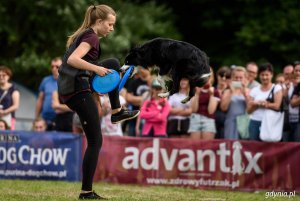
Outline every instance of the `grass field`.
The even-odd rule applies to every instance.
[[[229,191],[203,190],[183,188],[149,186],[127,185],[121,185],[106,183],[97,183],[93,186],[96,192],[110,200],[123,201],[134,201],[141,200],[150,201],[154,200],[161,201],[175,201],[190,200],[211,201],[215,200],[220,201],[245,201],[276,200],[300,200],[300,196],[290,198],[286,197],[279,197],[266,199],[265,192],[253,193],[233,191]],[[10,180],[0,180],[0,201],[64,201],[79,200],[77,199],[81,184],[78,182],[65,182],[43,181]]]

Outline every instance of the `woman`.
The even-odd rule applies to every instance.
[[[222,102],[222,97],[225,90],[229,88],[231,80],[231,69],[229,68],[230,67],[224,66],[220,68],[219,68],[216,74],[217,82],[216,88],[218,91],[220,95],[221,100]],[[215,138],[218,139],[223,139],[224,137],[224,125],[225,117],[226,113],[221,110],[220,105],[218,106],[216,110],[215,115],[216,130],[216,134]]]
[[[54,110],[56,114],[54,122],[54,130],[58,131],[67,132],[72,132],[72,128],[74,112],[66,105],[61,103],[60,99],[59,101],[59,96],[57,91],[55,90],[52,94],[52,107]]]
[[[260,141],[260,129],[264,113],[266,109],[275,110],[279,110],[281,103],[283,95],[282,93],[282,89],[280,85],[275,85],[272,83],[273,73],[273,67],[270,63],[266,63],[259,66],[259,70],[258,72],[261,83],[261,85],[256,87],[251,90],[250,94],[247,98],[247,112],[252,115],[250,117],[249,130],[250,140],[255,140]],[[269,101],[267,100],[273,88],[274,87],[273,94],[274,92],[274,101]]]
[[[180,87],[179,92],[174,94],[170,96],[168,101],[171,105],[170,114],[168,118],[167,131],[169,137],[186,137],[188,133],[189,123],[189,118],[192,113],[191,104],[190,102],[186,103],[187,104],[182,104],[181,101],[182,100],[187,97],[190,89],[189,84],[189,80],[186,78],[182,78],[180,81]]]
[[[220,100],[220,96],[218,90],[212,86],[213,84],[213,75],[205,86],[201,88],[197,87],[195,96],[191,99],[191,105],[193,114],[191,115],[189,129],[188,131],[191,135],[191,139],[204,139],[202,140],[214,139],[216,131],[215,119],[215,115],[214,115]],[[212,74],[214,73],[211,68],[211,70]]]
[[[226,114],[224,125],[224,138],[227,139],[236,139],[236,140],[240,138],[240,136],[237,129],[237,116],[240,115],[245,114],[246,110],[246,102],[245,97],[248,95],[249,91],[247,87],[246,79],[246,70],[244,67],[238,66],[233,69],[231,74],[232,76],[232,81],[229,88],[225,90],[221,100],[220,107]]]
[[[144,120],[142,132],[142,137],[167,137],[167,118],[170,110],[170,106],[167,100],[158,96],[158,94],[162,92],[162,88],[161,86],[156,79],[154,79],[151,85],[151,90],[150,92],[151,96],[150,100],[146,100],[142,105],[141,107],[140,120]]]
[[[67,50],[63,60],[63,64],[59,67],[58,90],[61,99],[67,106],[78,114],[85,134],[87,139],[87,148],[83,159],[82,168],[83,173],[82,178],[82,190],[78,199],[102,199],[102,197],[96,194],[92,189],[93,178],[97,164],[98,157],[102,144],[102,136],[100,126],[100,121],[99,112],[100,102],[98,94],[93,94],[89,84],[89,79],[92,74],[97,74],[103,77],[112,71],[108,68],[120,69],[120,65],[117,59],[107,59],[98,63],[101,52],[99,37],[104,37],[113,31],[116,20],[116,13],[112,8],[106,5],[100,5],[96,6],[91,6],[87,8],[84,20],[81,26],[74,34],[70,36],[67,42]],[[118,123],[134,118],[139,115],[139,111],[128,111],[120,106],[118,87],[108,94],[109,96],[112,108],[112,114],[111,119],[112,123]]]
[[[12,72],[8,67],[4,66],[0,66],[0,118],[6,121],[7,124],[11,130],[14,130],[15,126],[15,112],[19,107],[20,96],[19,92],[15,87],[15,85],[9,82],[10,79],[12,75]]]

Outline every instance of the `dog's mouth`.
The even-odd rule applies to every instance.
[[[200,78],[198,77],[194,77],[193,81],[194,79],[195,81],[195,85],[198,87],[202,87],[209,81],[211,74],[212,73],[206,73],[208,74],[203,74]]]

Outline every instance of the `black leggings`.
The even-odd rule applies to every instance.
[[[82,190],[88,191],[92,191],[92,187],[93,179],[94,175],[98,161],[98,157],[102,144],[102,137],[99,114],[97,106],[92,94],[90,91],[83,91],[72,96],[66,103],[70,108],[78,114],[81,123],[87,139],[87,148],[84,155],[82,166]],[[110,101],[113,109],[120,108],[119,95],[118,89],[116,89],[109,93]],[[101,66],[112,69],[118,70],[120,66],[118,60],[114,59],[108,59],[99,63]]]
[[[121,108],[120,102],[119,99],[119,91],[117,86],[114,90],[108,93],[112,109],[116,109]],[[106,68],[113,69],[117,71],[119,71],[120,67],[119,61],[117,59],[111,58],[99,62],[98,65]]]
[[[97,165],[99,152],[101,148],[102,144],[102,136],[100,124],[100,119],[97,106],[95,101],[91,92],[86,91],[86,92],[79,93],[72,97],[66,104],[74,111],[78,114],[81,123],[86,136],[87,142],[87,148],[84,155],[82,166],[82,190],[88,191],[92,191],[92,186],[93,178],[95,171]]]

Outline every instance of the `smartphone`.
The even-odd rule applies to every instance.
[[[242,83],[239,81],[232,81],[231,84],[232,87],[235,88],[242,88]]]

